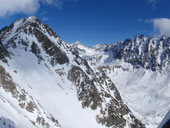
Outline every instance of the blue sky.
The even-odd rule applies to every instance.
[[[170,36],[170,7],[169,9],[170,1],[168,0],[22,0],[22,2],[19,0],[13,0],[14,2],[13,4],[10,0],[1,0],[0,9],[0,28],[6,25],[8,25],[13,21],[20,18],[34,15],[40,19],[44,23],[49,24],[52,28],[61,38],[69,43],[74,43],[72,42],[79,41],[86,45],[94,45],[100,43],[113,43],[116,41],[124,40],[133,36],[137,34],[141,34],[158,36],[165,35]]]

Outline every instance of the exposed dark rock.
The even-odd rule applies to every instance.
[[[26,109],[26,110],[32,113],[34,112],[34,110],[37,106],[31,101],[27,104]]]
[[[44,24],[44,28],[45,27],[47,31],[50,36],[54,36],[55,38],[60,37],[46,24]]]
[[[7,63],[7,61],[6,57],[9,57],[9,53],[8,52],[3,45],[1,41],[1,38],[0,41],[0,60],[1,60],[6,63]]]
[[[71,70],[69,72],[69,76],[67,77],[77,85],[77,89],[78,99],[82,101],[82,106],[83,108],[88,107],[92,107],[90,108],[95,109],[99,106],[100,106],[101,102],[102,101],[100,95],[99,97],[99,93],[96,88],[93,82],[96,80],[93,81],[91,80],[90,79],[82,69],[76,66],[73,66]],[[83,79],[82,81],[80,80]]]
[[[39,42],[42,43],[42,46],[46,52],[48,54],[52,57],[51,62],[52,65],[55,65],[57,63],[62,64],[69,63],[69,59],[68,58],[65,54],[65,53],[60,50],[49,38],[40,31],[38,29],[34,29],[34,33]]]
[[[101,86],[104,85],[106,89],[105,90],[103,89],[101,94],[103,98],[109,98],[110,100],[109,104],[108,102],[105,108],[101,108],[101,114],[103,115],[98,115],[97,117],[97,121],[100,123],[104,124],[109,127],[112,126],[114,126],[120,128],[124,128],[127,122],[125,121],[127,121],[124,116],[128,115],[129,114],[132,121],[130,124],[131,125],[135,126],[137,128],[145,128],[145,126],[138,120],[134,116],[130,110],[123,102],[119,92],[118,91],[116,87],[110,79],[104,72],[102,68],[99,68],[97,73],[98,79],[101,84]]]
[[[41,61],[42,59],[43,61],[43,58],[40,54],[41,52],[36,43],[34,41],[31,46],[31,52],[33,53],[37,56],[39,64]]]

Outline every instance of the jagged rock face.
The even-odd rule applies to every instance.
[[[0,32],[0,38],[2,39],[4,46],[4,47],[9,48],[11,47],[14,48],[18,47],[18,45],[23,48],[24,48],[26,52],[28,49],[28,43],[32,40],[28,40],[30,36],[36,38],[41,45],[43,49],[51,58],[50,62],[51,62],[52,65],[54,65],[58,63],[61,64],[69,63],[69,60],[65,53],[62,51],[61,51],[59,47],[60,47],[61,41],[58,36],[49,26],[45,24],[46,25],[41,24],[41,23],[38,19],[34,17],[29,17],[31,18],[24,18],[14,22],[8,27],[4,27]],[[31,51],[38,56],[39,56],[39,60],[44,59],[38,55],[41,52],[33,41],[32,42],[32,47]],[[58,39],[58,46],[51,40],[50,40],[48,36],[49,36],[55,39]],[[21,37],[24,35],[25,39]],[[12,35],[9,40],[8,38]]]
[[[145,128],[145,127],[140,121],[136,119],[129,109],[123,102],[121,97],[117,89],[110,79],[106,75],[102,69],[103,68],[98,69],[98,72],[94,73],[91,69],[88,68],[87,74],[80,68],[76,66],[72,66],[71,70],[69,71],[68,78],[69,79],[75,83],[77,87],[77,91],[78,99],[82,102],[82,106],[83,108],[87,107],[88,108],[89,107],[94,110],[99,108],[100,112],[97,116],[96,114],[96,119],[98,123],[105,125],[108,127],[114,127],[123,128],[126,126],[125,125],[129,124],[129,127],[136,128]],[[79,58],[78,60],[80,64],[81,63],[85,61]],[[129,116],[128,118],[130,119],[129,122],[126,120],[125,116]],[[87,63],[84,64],[88,67]],[[91,78],[88,76],[89,75],[93,77]]]
[[[51,64],[54,65],[57,63],[62,64],[69,63],[69,59],[68,58],[55,44],[49,40],[47,36],[45,36],[42,32],[37,29],[35,29],[33,33],[34,33],[40,43],[42,43],[42,46],[48,55],[49,54],[51,57],[52,55]],[[47,29],[48,31],[49,33],[49,29]],[[52,32],[49,34],[53,34]],[[60,41],[59,43],[61,43]],[[47,28],[47,25],[46,26]]]
[[[104,98],[108,99],[109,97],[110,101],[107,105],[107,107],[102,107],[101,111],[101,115],[99,116],[98,117],[100,123],[104,123],[105,125],[110,127],[111,126],[115,127],[124,128],[127,122],[126,118],[125,116],[129,115],[129,119],[130,117],[131,119],[129,123],[129,127],[144,128],[145,128],[145,124],[144,126],[138,119],[136,119],[129,109],[123,102],[119,92],[118,91],[116,87],[111,80],[105,73],[102,68],[98,68],[97,71],[97,77],[102,87],[102,85],[105,85],[105,87],[103,86],[103,88],[100,94],[102,95],[104,102]],[[114,95],[113,93],[114,91]],[[119,113],[121,114],[118,114]]]
[[[136,67],[142,66],[143,67],[147,69],[150,69],[154,71],[156,70],[160,70],[164,67],[169,63],[170,53],[170,38],[163,37],[159,39],[158,38],[150,37],[146,37],[142,35],[141,35],[134,37],[132,40],[128,39],[123,42],[118,43],[113,46],[114,47],[109,50],[112,50],[114,57],[118,59],[122,59],[126,62],[130,63]]]
[[[4,47],[0,39],[0,60],[1,60],[6,63],[7,63],[7,61],[5,57],[9,57],[9,53],[8,52]]]
[[[87,107],[91,107],[93,109],[97,109],[97,107],[101,105],[101,98],[98,91],[97,90],[97,89],[93,82],[95,81],[90,80],[88,76],[84,72],[81,68],[74,66],[73,66],[69,73],[69,76],[68,76],[71,81],[75,82],[75,83],[77,86],[77,91],[78,89],[77,95],[78,93],[78,98],[81,102],[82,100],[82,106],[83,108]],[[83,79],[82,81],[80,80]]]

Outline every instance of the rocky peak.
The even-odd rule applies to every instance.
[[[34,34],[35,34],[36,30],[38,30],[49,35],[55,37],[53,38],[57,38],[59,36],[46,24],[42,24],[40,20],[34,16],[30,16],[32,17],[24,18],[20,19],[15,21],[9,26],[4,27],[1,31],[0,29],[0,36],[2,40],[5,40],[11,33],[14,37],[17,34],[22,33],[29,34],[27,35]]]
[[[109,45],[105,44],[98,44],[89,48],[92,49],[96,51],[102,51]]]
[[[78,41],[76,41],[76,42],[71,45],[74,46],[83,45]]]
[[[31,51],[37,56],[39,60],[43,60],[43,58],[41,56],[41,50],[43,47],[43,50],[49,55],[50,59],[51,57],[50,62],[53,66],[54,65],[57,63],[61,64],[68,63],[69,61],[67,56],[63,49],[61,49],[62,42],[56,33],[46,24],[42,24],[40,20],[33,16],[31,16],[31,17],[19,19],[14,22],[8,27],[9,26],[2,28],[4,29],[0,30],[0,38],[3,45],[6,49],[7,51],[10,47],[11,48],[25,49],[25,51]],[[16,51],[15,49],[14,53]]]
[[[114,57],[114,58],[121,59],[122,59],[126,62],[130,63],[136,67],[142,67],[153,70],[160,70],[168,64],[170,55],[170,38],[163,36],[161,38],[151,37],[147,37],[143,35],[138,35],[130,39],[126,39],[124,42],[115,44],[113,48],[112,46],[112,50]]]
[[[83,48],[88,48],[80,42],[78,41],[74,42],[76,43],[71,44],[71,48],[76,49],[82,49],[83,51]]]

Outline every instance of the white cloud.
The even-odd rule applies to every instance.
[[[154,30],[156,33],[157,31],[160,36],[164,35],[169,36],[170,36],[170,19],[166,18],[161,18],[157,19],[153,19],[149,21],[153,23]]]
[[[59,8],[62,8],[62,4],[64,0],[0,0],[0,17],[6,16],[9,15],[13,15],[19,13],[28,14],[26,15],[33,14],[39,9],[39,8],[41,4],[41,3],[52,6]]]
[[[38,9],[40,5],[39,2],[39,0],[0,0],[0,17],[8,15],[12,15],[18,13],[31,14],[35,13]]]

